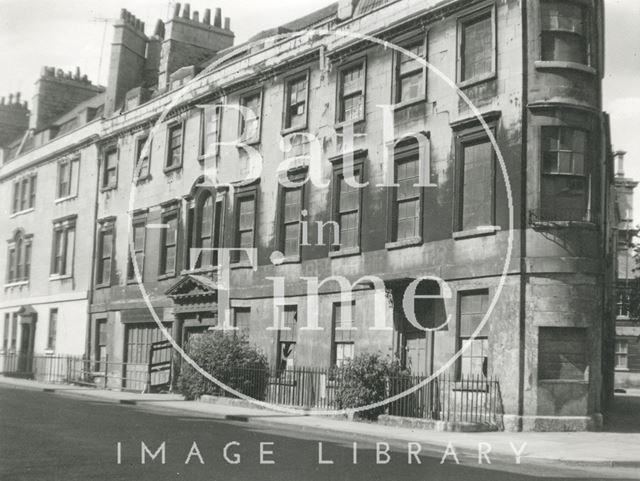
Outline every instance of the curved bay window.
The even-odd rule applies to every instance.
[[[541,3],[542,15],[542,61],[558,61],[571,62],[584,65],[590,65],[590,58],[588,35],[588,12],[586,7],[577,2],[550,0],[546,0]]]
[[[7,277],[7,283],[27,282],[30,276],[32,237],[31,235],[25,235],[22,230],[17,230],[12,238],[9,242],[8,248]]]
[[[588,157],[588,132],[579,129],[564,127],[542,127],[542,168],[541,191],[541,216],[544,221],[591,221],[590,195],[591,185]]]

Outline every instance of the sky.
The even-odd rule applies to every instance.
[[[77,65],[93,82],[105,85],[112,31],[110,24],[119,16],[120,7],[125,7],[145,23],[147,33],[151,34],[157,18],[168,19],[175,2],[162,0],[0,0],[0,64],[3,68],[0,77],[0,97],[20,91],[24,100],[31,100],[34,84],[43,65],[75,71]],[[640,180],[640,27],[640,0],[604,0],[606,11],[606,72],[603,95],[604,107],[611,115],[611,127],[614,150],[627,150],[626,175]],[[191,0],[191,11],[203,12],[205,8],[221,7],[223,16],[231,17],[231,27],[236,35],[236,43],[241,43],[257,32],[282,24],[330,4],[333,0],[208,0]],[[640,187],[635,204],[635,223],[640,223]]]

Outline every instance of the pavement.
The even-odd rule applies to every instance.
[[[487,452],[492,461],[515,464],[551,464],[579,467],[624,468],[640,468],[640,428],[640,397],[637,392],[616,396],[616,406],[621,407],[622,417],[616,422],[607,423],[604,432],[578,432],[556,433],[528,432],[524,433],[498,432],[465,433],[459,432],[439,432],[381,425],[369,422],[356,422],[334,417],[321,417],[310,414],[302,415],[283,413],[220,402],[186,401],[178,394],[143,394],[103,390],[69,385],[54,385],[29,380],[10,378],[0,376],[0,386],[6,388],[29,389],[122,404],[143,406],[158,411],[195,414],[213,419],[246,422],[253,426],[268,426],[286,431],[295,431],[300,433],[330,435],[345,440],[383,440],[395,447],[407,447],[407,443],[420,443],[423,451],[442,458],[450,445],[462,463],[464,459],[478,463],[479,449]],[[447,461],[454,460],[450,449]]]

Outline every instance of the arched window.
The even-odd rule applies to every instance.
[[[204,190],[197,199],[196,212],[196,247],[207,249],[211,249],[213,247],[213,229],[214,217],[213,198],[210,192]],[[198,267],[208,266],[212,264],[212,251],[203,251],[200,257]]]
[[[31,235],[25,235],[22,230],[17,230],[14,234],[13,238],[9,241],[8,250],[8,259],[7,282],[12,283],[28,281],[30,276],[31,254]]]

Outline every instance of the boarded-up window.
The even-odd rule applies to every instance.
[[[238,328],[235,334],[242,336],[249,336],[250,324],[250,317],[251,311],[249,307],[235,307],[233,310],[234,317],[233,322],[234,327]]]
[[[588,381],[587,332],[585,328],[551,327],[540,327],[539,332],[538,365],[539,363],[538,380]]]

